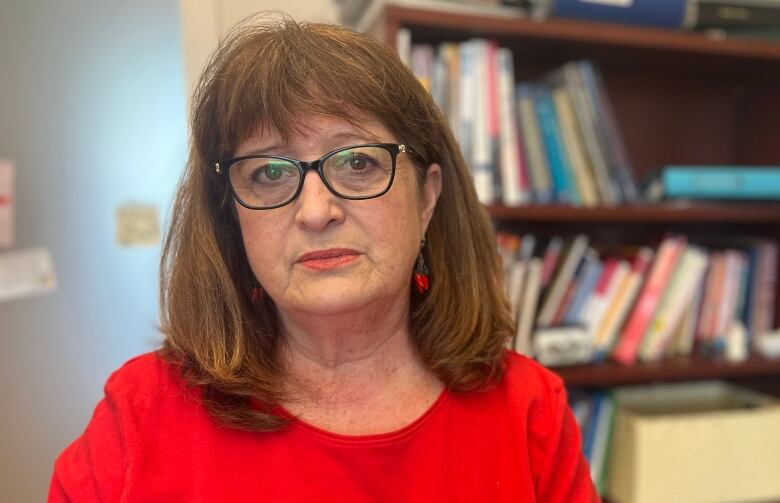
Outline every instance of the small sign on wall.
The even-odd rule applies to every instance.
[[[31,248],[12,251],[0,252],[0,301],[5,301],[53,292],[57,285],[53,262],[48,249],[42,248]]]
[[[15,197],[14,184],[14,164],[10,161],[0,159],[0,249],[11,248],[14,244],[15,239],[14,218]]]
[[[116,227],[117,243],[121,246],[129,247],[132,246],[154,246],[160,243],[160,228],[158,212],[156,206],[135,204],[127,204],[118,208],[116,212]]]

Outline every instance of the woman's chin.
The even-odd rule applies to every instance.
[[[371,288],[371,284],[364,281],[350,281],[343,278],[331,278],[327,280],[312,282],[308,284],[293,298],[286,299],[276,304],[280,309],[321,316],[345,314],[365,310],[369,313],[374,311],[369,308],[372,304],[381,305],[386,305],[391,302],[391,296],[389,291],[385,286],[381,288]]]

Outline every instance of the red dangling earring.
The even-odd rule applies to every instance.
[[[263,290],[261,286],[258,285],[254,287],[253,288],[250,295],[250,299],[251,303],[255,303],[258,299],[262,298],[263,294]]]
[[[421,242],[421,246],[414,272],[414,278],[417,289],[420,294],[424,294],[429,290],[430,286],[429,270],[425,262],[422,250],[425,246],[425,241],[424,238]]]

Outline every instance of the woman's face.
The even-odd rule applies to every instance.
[[[235,203],[249,264],[262,287],[283,313],[338,314],[354,312],[370,305],[396,305],[408,298],[413,268],[441,187],[440,166],[429,166],[425,185],[420,189],[414,166],[407,153],[398,153],[395,180],[388,192],[376,198],[365,200],[347,200],[332,194],[313,170],[307,173],[299,197],[285,206],[268,210],[251,210]],[[364,143],[396,143],[397,139],[379,122],[367,121],[362,124],[366,131],[357,129],[342,119],[326,117],[305,117],[305,135],[295,136],[286,144],[274,130],[255,135],[242,143],[235,152],[236,156],[252,154],[276,154],[304,161],[314,160],[337,148]]]

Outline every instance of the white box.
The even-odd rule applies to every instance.
[[[654,385],[620,389],[615,394],[618,404],[608,464],[607,497],[615,503],[686,503],[767,501],[780,499],[780,402],[775,398],[721,382],[707,381],[703,382],[666,385]]]

